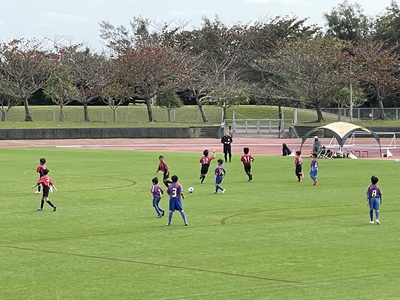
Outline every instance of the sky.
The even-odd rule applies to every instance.
[[[129,27],[129,21],[136,17],[146,18],[159,23],[175,21],[180,24],[184,21],[189,24],[184,28],[189,30],[202,25],[202,17],[213,19],[217,16],[225,24],[229,26],[239,22],[245,23],[278,16],[294,16],[300,18],[308,18],[308,24],[316,24],[322,27],[326,24],[322,14],[331,12],[333,8],[338,6],[343,1],[331,0],[195,0],[66,0],[57,1],[51,0],[0,0],[0,42],[7,42],[15,38],[45,38],[57,39],[64,37],[75,43],[83,43],[95,51],[100,51],[104,46],[104,42],[100,37],[100,21],[107,21],[115,26],[123,25]],[[364,0],[352,1],[347,2],[351,4],[358,3],[362,8],[365,15],[375,16],[383,12],[390,4],[391,0]]]

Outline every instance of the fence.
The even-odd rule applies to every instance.
[[[380,115],[380,109],[378,108],[353,108],[353,118],[355,119],[366,120],[372,120],[377,119]],[[385,108],[384,110],[385,114],[388,119],[398,120],[400,117],[400,108]],[[349,118],[350,116],[350,108],[343,108],[341,109],[340,110],[340,116],[344,118]],[[337,108],[323,108],[324,112],[332,114],[339,115],[339,109]]]
[[[186,106],[182,108],[171,109],[169,117],[166,109],[158,107],[152,107],[152,112],[154,121],[162,123],[189,123],[187,124],[203,123],[201,115],[197,106]],[[123,106],[116,109],[116,123],[148,123],[148,117],[147,108],[141,105],[139,106],[134,105],[130,106]],[[33,121],[55,122],[59,122],[60,110],[58,106],[52,107],[31,106]],[[112,123],[114,122],[112,109],[106,106],[88,106],[88,114],[91,122],[103,122]],[[65,106],[64,109],[65,122],[84,122],[84,113],[83,106]],[[221,124],[221,108],[214,106],[204,106],[204,110],[210,124]],[[9,109],[7,121],[23,121],[25,117],[24,107],[19,106]]]
[[[236,134],[244,133],[269,134],[280,134],[284,132],[284,119],[282,113],[282,119],[252,119],[246,118],[240,119],[236,118],[236,113],[234,112],[231,120],[226,120],[226,122],[232,124],[232,132]]]

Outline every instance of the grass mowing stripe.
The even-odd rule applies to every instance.
[[[124,259],[120,259],[107,257],[103,257],[83,254],[71,253],[58,251],[54,251],[45,249],[37,249],[21,247],[0,245],[0,247],[5,248],[17,250],[30,251],[45,253],[71,256],[94,259],[126,263],[145,265],[152,266],[169,268],[185,270],[223,275],[247,278],[270,281],[286,283],[295,284],[301,284],[301,282],[282,279],[274,278],[263,277],[250,275],[226,272],[222,271],[210,270],[202,269],[191,267],[162,264],[147,262]]]

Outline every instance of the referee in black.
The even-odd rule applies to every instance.
[[[231,150],[231,145],[233,141],[233,140],[230,134],[229,135],[229,131],[225,131],[225,133],[223,137],[221,138],[221,142],[223,145],[223,150],[225,161],[226,162],[227,162],[228,154],[229,156],[229,162],[231,162],[232,155]]]

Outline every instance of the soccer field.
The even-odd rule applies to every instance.
[[[319,160],[318,185],[314,186],[308,175],[310,159],[305,156],[303,170],[307,177],[299,184],[293,172],[293,157],[255,155],[252,182],[248,182],[237,154],[232,163],[225,164],[227,175],[222,184],[226,193],[213,195],[215,159],[204,183],[199,183],[201,149],[196,153],[82,149],[81,148],[0,148],[1,183],[0,224],[0,299],[400,299],[400,244],[399,240],[400,212],[398,205],[398,175],[400,164],[391,160],[349,159]],[[183,203],[190,226],[185,227],[179,213],[174,214],[171,226],[165,226],[167,218],[158,219],[151,203],[151,180],[157,168],[159,154],[164,155],[172,174],[177,174],[187,196]],[[44,212],[37,212],[41,199],[31,188],[38,178],[36,170],[40,157],[44,157],[58,191],[50,194],[50,199],[58,207],[55,213],[45,203]],[[369,224],[369,215],[365,200],[365,194],[371,175],[377,176],[383,193],[383,204],[381,208],[381,225]],[[167,211],[168,201],[165,195],[160,204]],[[194,187],[194,194],[186,192],[190,186]]]

